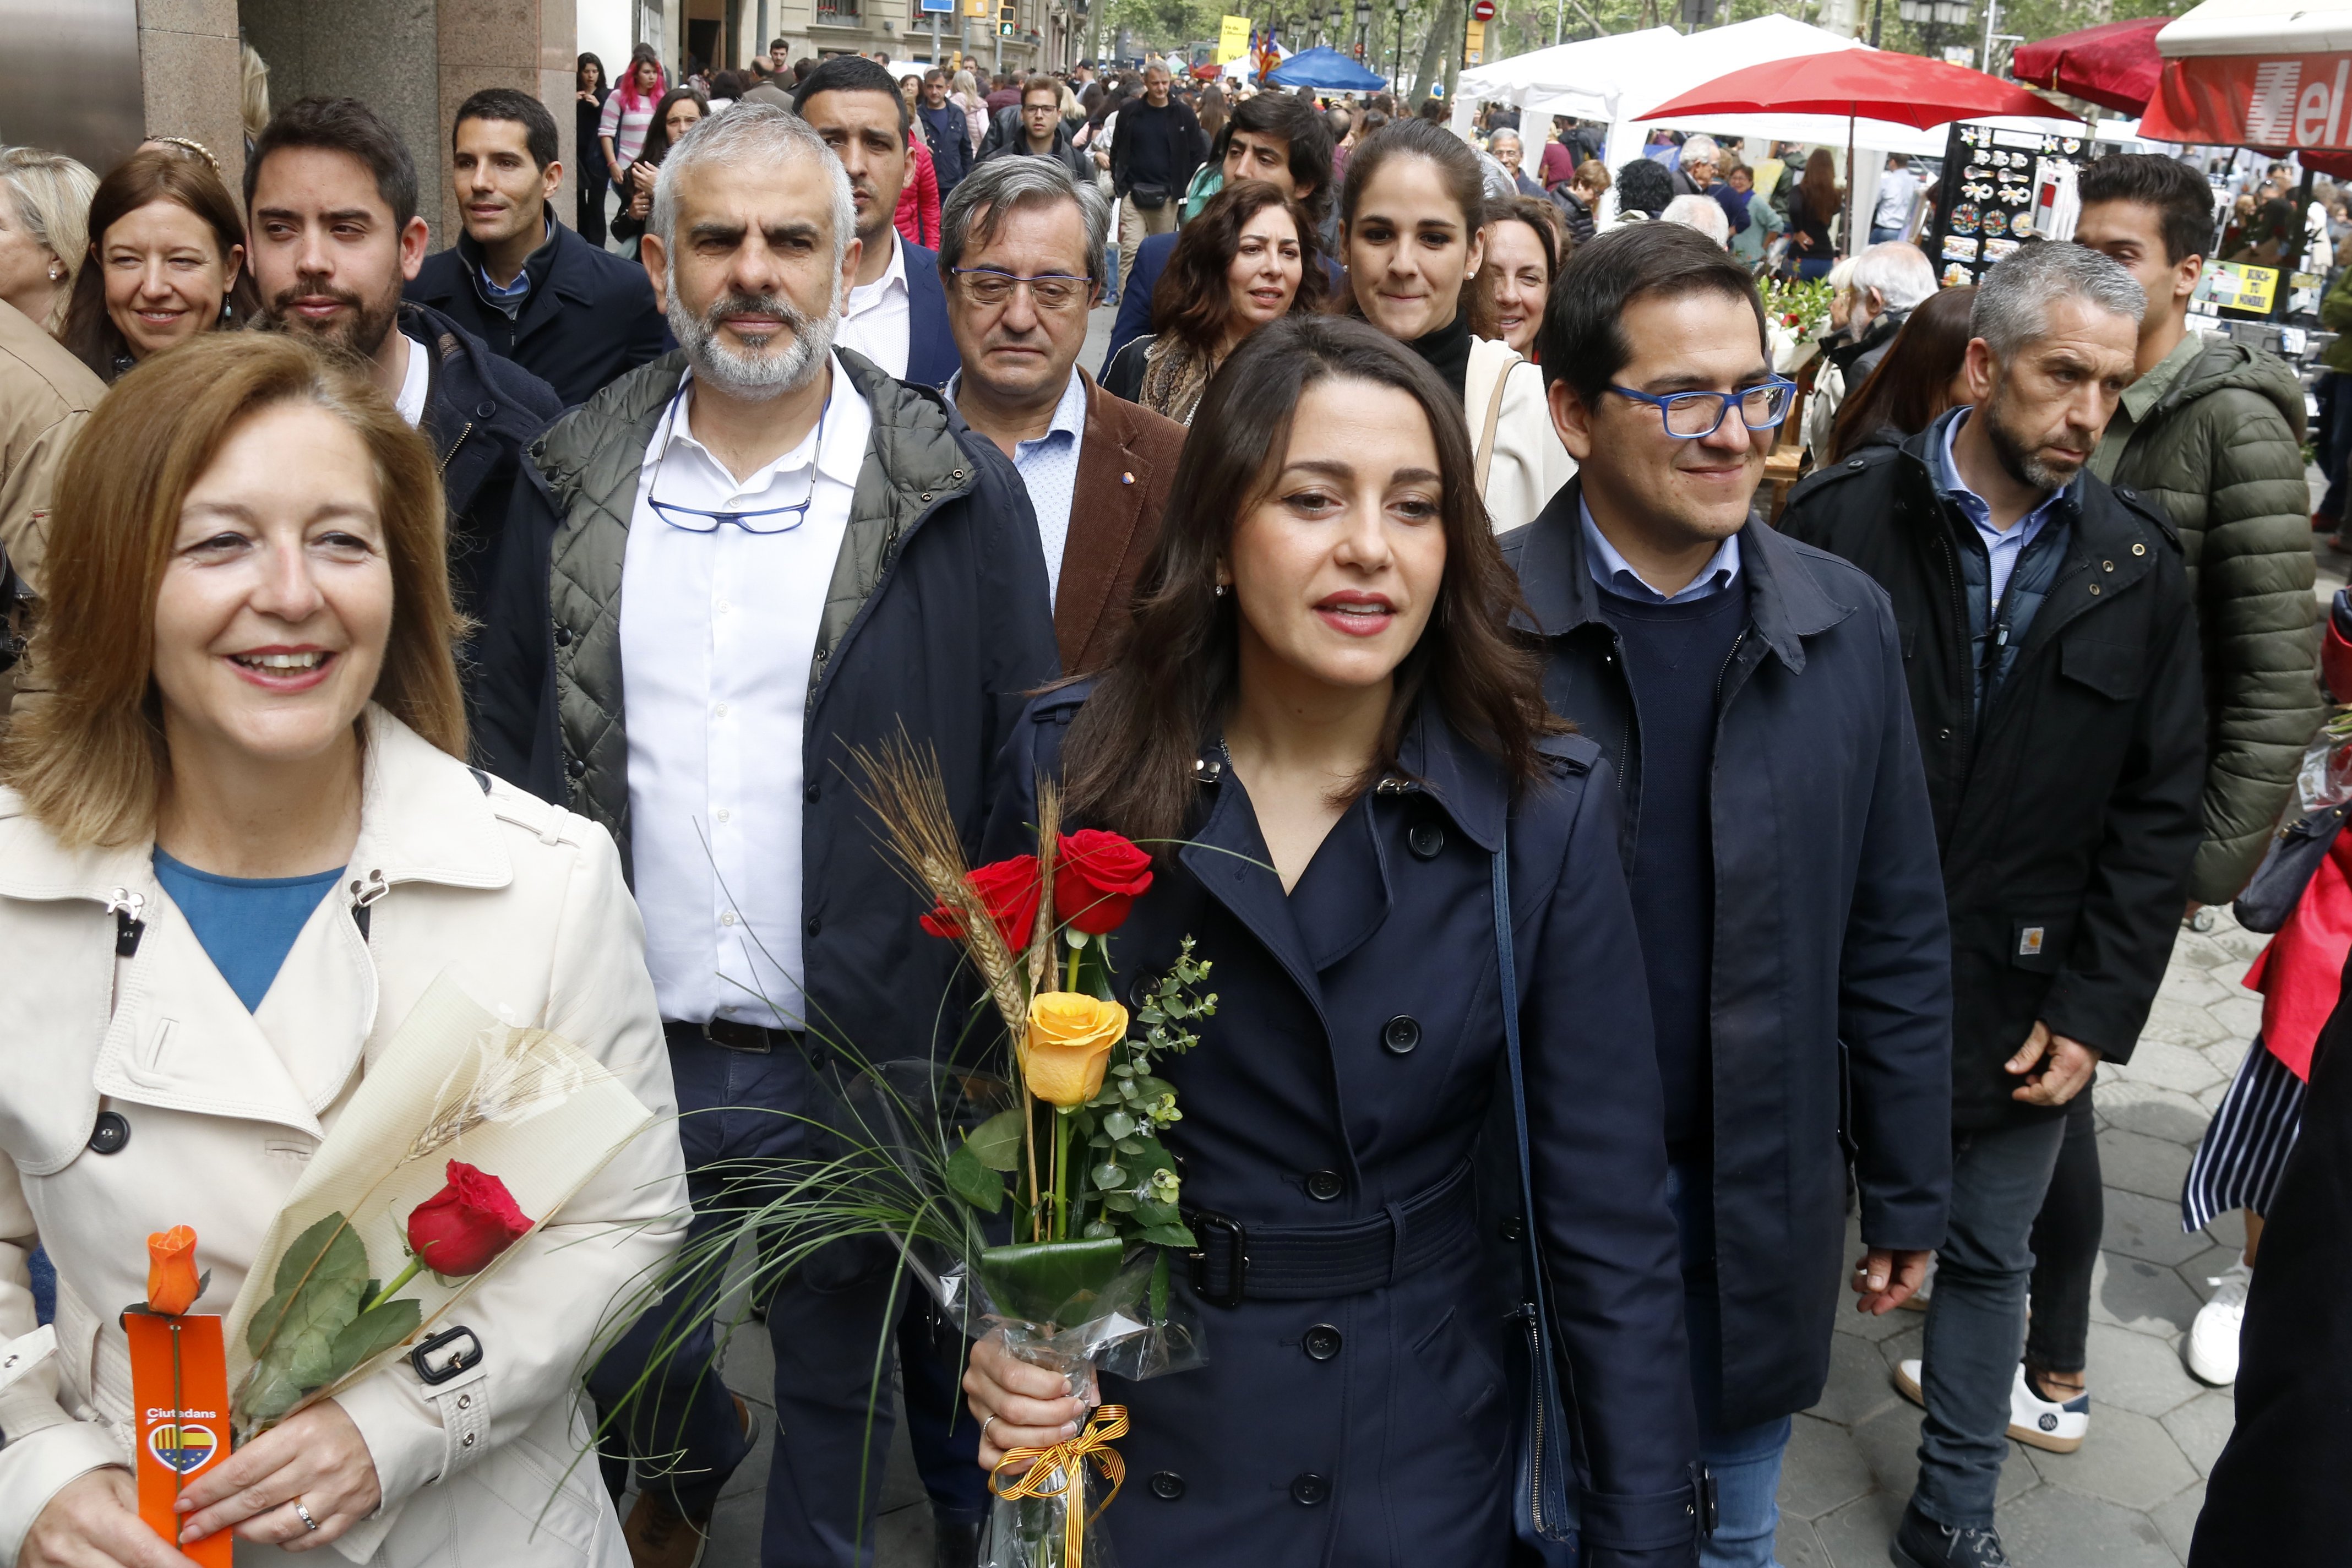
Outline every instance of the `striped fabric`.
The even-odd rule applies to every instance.
[[[2222,1213],[2242,1208],[2266,1214],[2298,1131],[2307,1086],[2264,1047],[2259,1036],[2249,1050],[2197,1150],[2180,1199],[2184,1231],[2200,1231]]]

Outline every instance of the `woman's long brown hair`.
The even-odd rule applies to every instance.
[[[1328,289],[1317,233],[1302,208],[1269,182],[1244,179],[1223,188],[1204,205],[1201,213],[1179,230],[1180,237],[1153,291],[1151,319],[1155,334],[1170,335],[1202,353],[1213,355],[1221,350],[1234,312],[1229,272],[1238,253],[1242,230],[1265,207],[1281,207],[1288,214],[1297,234],[1302,266],[1301,280],[1289,310],[1294,313],[1318,312]]]
[[[1330,379],[1402,390],[1423,408],[1438,452],[1446,561],[1435,606],[1418,643],[1399,667],[1378,751],[1358,788],[1397,766],[1400,742],[1425,694],[1459,733],[1496,759],[1516,789],[1538,776],[1538,738],[1564,728],[1543,703],[1538,657],[1509,630],[1509,616],[1523,605],[1473,482],[1475,458],[1457,400],[1432,369],[1408,349],[1360,320],[1291,315],[1247,338],[1210,382],[1184,447],[1155,547],[1139,576],[1130,626],[1071,729],[1065,753],[1065,807],[1076,818],[1113,828],[1143,844],[1164,845],[1187,831],[1198,793],[1193,772],[1201,745],[1216,734],[1238,689],[1237,600],[1215,591],[1238,520],[1264,500],[1286,460],[1295,414],[1307,389]]]
[[[44,565],[44,592],[29,657],[50,689],[40,701],[20,705],[0,743],[0,782],[20,792],[31,815],[68,846],[128,844],[149,831],[169,763],[153,671],[156,605],[186,498],[238,425],[263,409],[294,402],[317,406],[347,425],[371,454],[394,593],[394,616],[373,699],[436,747],[463,759],[467,731],[453,654],[460,626],[447,584],[443,494],[432,451],[380,390],[303,341],[283,333],[205,333],[130,371],[99,405],[76,438],[58,481]]]

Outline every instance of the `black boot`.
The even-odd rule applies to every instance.
[[[1937,1522],[1921,1512],[1915,1502],[1908,1505],[1889,1550],[1890,1560],[1900,1568],[2012,1568],[1993,1527],[1954,1527]]]

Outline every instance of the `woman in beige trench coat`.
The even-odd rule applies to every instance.
[[[506,1022],[553,1028],[607,1066],[656,1119],[456,1309],[481,1346],[478,1365],[433,1385],[404,1358],[257,1438],[189,1484],[185,1539],[232,1527],[239,1564],[323,1546],[354,1563],[626,1566],[626,1551],[592,1458],[577,1378],[601,1319],[668,1258],[688,1213],[669,1076],[636,913],[605,832],[465,766],[436,479],[429,453],[382,395],[290,337],[236,333],[189,344],[128,374],[89,422],[67,466],[56,510],[39,667],[53,689],[17,709],[0,756],[0,1342],[35,1334],[26,1258],[44,1244],[59,1274],[55,1354],[0,1390],[0,1563],[173,1568],[187,1562],[137,1520],[128,1468],[133,1405],[121,1310],[146,1295],[146,1234],[190,1224],[212,1281],[197,1310],[227,1312],[287,1193],[421,994],[445,974]],[[192,890],[189,874],[231,899],[269,879],[318,881],[318,903],[282,921],[278,964]]]

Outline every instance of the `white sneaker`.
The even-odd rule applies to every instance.
[[[2073,1452],[2081,1447],[2087,1433],[2090,1403],[2086,1393],[2063,1404],[2045,1400],[2033,1389],[2021,1364],[2017,1369],[2011,1391],[2011,1408],[2007,1435],[2015,1440],[2053,1452]],[[1894,1373],[1895,1386],[1906,1398],[1925,1406],[1922,1388],[1923,1361],[1915,1357],[1899,1362]]]
[[[2210,1385],[2225,1386],[2233,1384],[2238,1373],[2240,1335],[2252,1272],[2241,1257],[2221,1276],[2208,1280],[2218,1289],[2215,1294],[2197,1313],[2184,1344],[2184,1360],[2191,1374]]]
[[[2011,1411],[2007,1436],[2029,1446],[2057,1453],[2072,1453],[2081,1447],[2086,1436],[2090,1405],[2087,1392],[2062,1403],[2045,1400],[2039,1394],[2021,1363],[2017,1369],[2011,1393]]]

